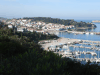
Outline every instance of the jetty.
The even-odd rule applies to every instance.
[[[89,43],[87,42],[92,43],[96,43],[100,44],[100,41],[95,41],[87,40],[83,40],[81,41],[85,42]]]
[[[99,35],[100,35],[100,32],[88,32],[84,31],[86,32],[76,31],[70,31],[66,30],[66,32],[76,34],[85,34],[90,35],[88,34],[94,35],[92,34]]]
[[[78,43],[80,44],[89,45],[100,46],[100,44],[96,44],[92,43],[94,44],[88,43]]]
[[[72,47],[77,48],[75,47],[80,48],[84,48],[92,50],[99,50],[100,52],[100,49],[96,47],[87,47],[80,45],[82,46],[70,45],[70,47]]]

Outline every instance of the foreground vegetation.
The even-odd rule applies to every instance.
[[[80,64],[79,62],[75,62],[69,59],[65,58],[61,58],[61,56],[57,55],[52,52],[48,52],[43,50],[40,45],[37,44],[38,39],[39,40],[43,40],[43,38],[38,36],[42,35],[45,39],[47,39],[54,38],[58,36],[51,35],[47,36],[39,33],[40,34],[33,32],[35,33],[13,33],[13,30],[6,27],[2,28],[1,26],[0,33],[0,75],[99,75],[100,71],[100,67],[97,65],[89,65],[89,63],[88,63],[85,65]]]

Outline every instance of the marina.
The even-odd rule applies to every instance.
[[[95,34],[99,32],[97,28],[97,32],[96,30],[83,32],[76,32],[70,31],[70,33],[68,33],[68,31],[59,32],[55,32],[56,35],[60,37],[60,39],[50,41],[49,43],[43,44],[42,45],[43,48],[48,51],[52,51],[57,54],[62,55],[62,57],[71,58],[69,59],[75,60],[81,62],[86,62],[90,61],[92,63],[100,63],[100,36]]]
[[[62,55],[62,57],[72,58],[70,59],[75,60],[82,62],[80,61],[84,61],[89,62],[87,61],[93,62],[97,62],[95,63],[100,62],[100,57],[99,59],[100,55],[99,57],[100,52],[100,48],[98,47],[94,47],[98,44],[93,44],[95,43],[99,43],[100,45],[100,41],[93,41],[83,40],[75,39],[63,38],[59,38],[61,39],[51,41],[51,42],[45,44],[43,45],[42,43],[42,48],[44,45],[45,50],[50,51],[51,51],[57,54]],[[84,46],[82,45],[88,45],[91,47]],[[92,44],[87,44],[89,43],[94,43]],[[78,42],[76,45],[75,42]],[[68,42],[71,41],[70,43]],[[83,43],[86,42],[88,43]],[[66,39],[66,43],[65,41]]]

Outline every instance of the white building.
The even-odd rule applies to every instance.
[[[27,28],[27,31],[33,32],[35,30],[32,28]]]
[[[17,31],[20,32],[24,32],[24,29],[22,28],[17,28]]]
[[[22,19],[24,20],[21,21],[26,22],[27,20]]]
[[[10,24],[9,26],[8,24],[8,28],[13,28],[13,25]]]
[[[27,27],[32,27],[32,25],[30,24],[26,24]]]
[[[35,32],[44,33],[44,31],[42,30],[38,30]]]
[[[20,26],[20,28],[25,29],[28,27],[26,26]]]

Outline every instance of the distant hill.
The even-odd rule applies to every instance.
[[[65,19],[67,20],[63,19],[56,18],[46,17],[25,17],[22,19],[32,19],[32,21],[42,21],[48,23],[54,23],[66,25],[75,25],[75,27],[92,27],[92,25],[94,25],[95,28],[96,26],[96,25],[90,23],[83,22],[81,21],[82,22],[77,22],[72,19]]]
[[[22,19],[33,19],[33,21],[42,21],[48,23],[57,23],[66,25],[70,25],[70,22],[74,22],[74,20],[66,20],[57,18],[45,17],[25,17]]]
[[[0,17],[0,20],[7,20],[7,18]]]

